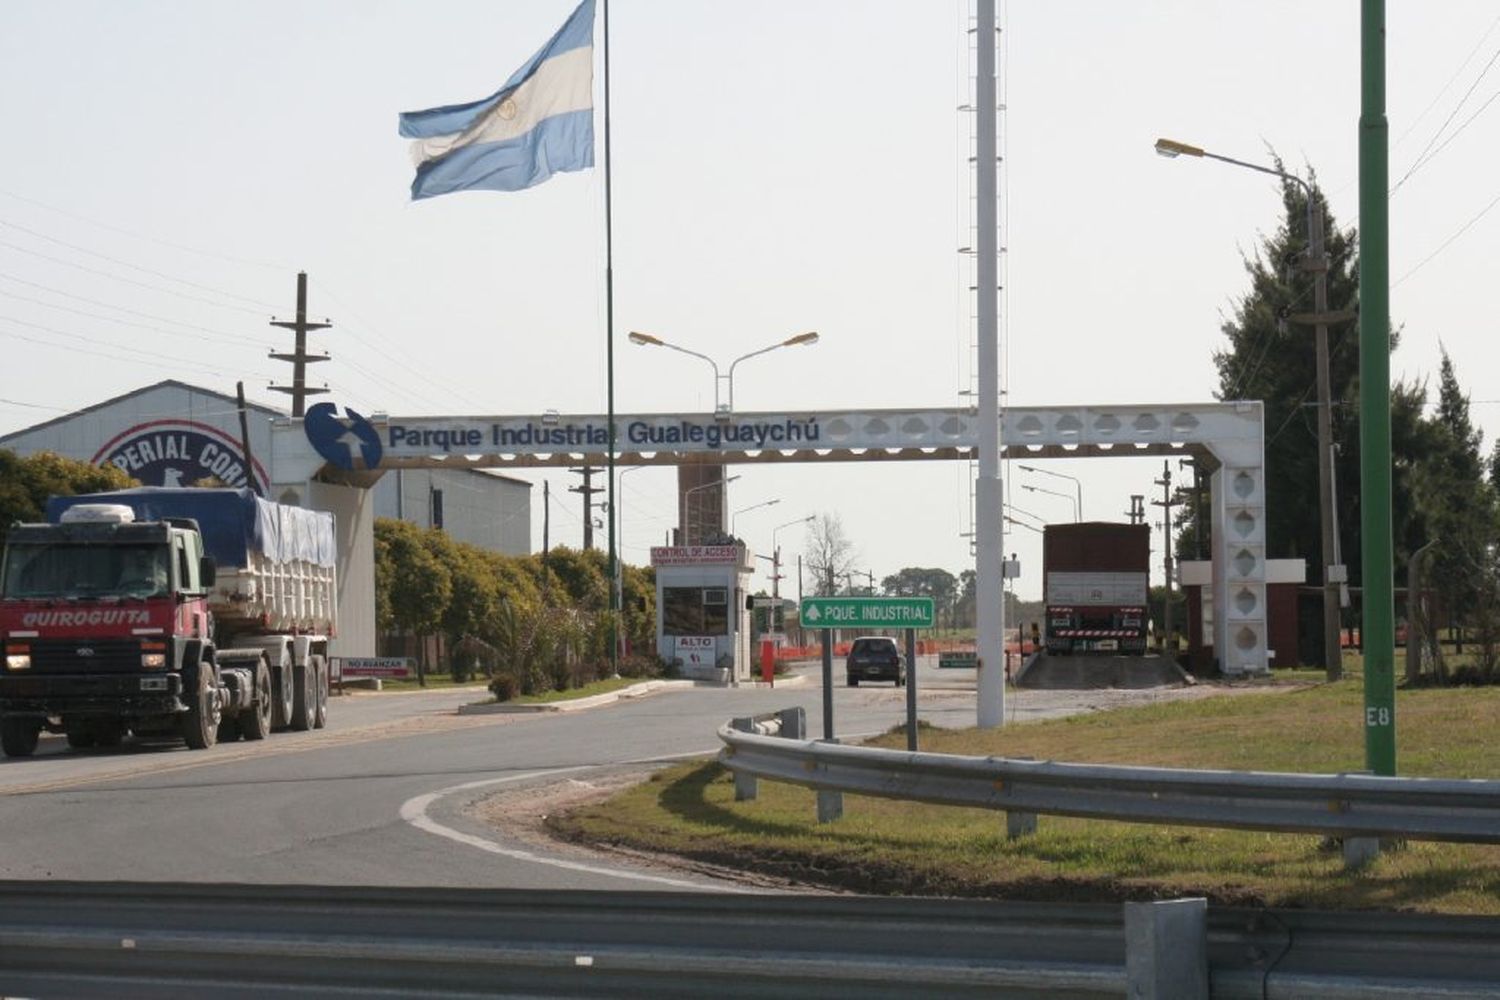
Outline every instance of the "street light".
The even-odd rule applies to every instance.
[[[721,374],[719,366],[712,358],[702,353],[681,347],[644,332],[635,331],[628,333],[628,340],[637,345],[663,347],[706,361],[714,371],[714,413],[725,418],[734,411],[733,378],[735,367],[742,361],[780,348],[816,344],[820,338],[817,332],[802,333],[758,350],[739,356],[731,361],[726,374]],[[727,403],[720,404],[720,382],[727,383]]]
[[[1067,499],[1070,503],[1074,505],[1075,515],[1075,522],[1080,521],[1078,504],[1076,498],[1071,494],[1052,490],[1027,484],[1022,484],[1023,489],[1031,492],[1047,494]]]
[[[643,465],[639,465],[620,470],[616,475],[611,514],[614,519],[616,537],[619,551],[615,560],[615,575],[614,584],[616,599],[615,609],[623,615],[623,599],[623,481],[626,474],[648,467]]]
[[[774,505],[779,503],[781,499],[777,498],[753,504],[735,511],[731,516],[731,535],[738,537],[735,531],[735,519],[737,519],[738,515],[758,508]]]
[[[1059,478],[1071,480],[1075,485],[1077,496],[1077,506],[1079,513],[1079,520],[1081,520],[1082,499],[1081,486],[1081,481],[1076,477],[1040,467],[1018,464],[1018,468],[1024,471],[1049,475]]]
[[[690,528],[696,522],[701,529],[702,517],[696,519],[692,518],[693,506],[690,498],[692,493],[717,486],[723,486],[741,477],[737,474],[692,487],[682,492],[682,496],[684,507],[686,533],[689,537],[685,540],[685,544],[693,544],[693,533]],[[721,493],[719,525],[722,525],[723,502]]]
[[[1328,322],[1353,318],[1351,314],[1329,313],[1327,297],[1328,262],[1325,251],[1325,226],[1322,203],[1311,186],[1298,176],[1278,169],[1222,156],[1182,142],[1161,138],[1155,142],[1155,152],[1169,159],[1182,155],[1216,160],[1277,177],[1298,184],[1305,196],[1309,248],[1303,268],[1314,274],[1314,313],[1290,316],[1293,322],[1314,324],[1318,391],[1318,441],[1321,551],[1323,566],[1323,622],[1326,674],[1329,681],[1340,679],[1342,672],[1341,656],[1340,584],[1344,575],[1335,523],[1336,505],[1332,455],[1331,400],[1327,326]]]
[[[1033,512],[1018,507],[1008,503],[1004,509],[1012,514],[1020,514],[1032,519],[1043,524],[1049,523],[1046,518]]]

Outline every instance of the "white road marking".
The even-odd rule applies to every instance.
[[[733,892],[746,891],[737,887],[699,882],[654,875],[548,857],[526,850],[506,847],[493,841],[442,825],[427,815],[427,809],[436,801],[451,794],[478,788],[573,772],[602,769],[600,765],[584,765],[543,770],[458,784],[407,800],[400,809],[401,818],[416,828],[480,850],[518,860],[551,866],[572,871],[696,890],[711,889]],[[677,757],[702,756],[702,752],[672,756]],[[658,757],[649,760],[665,760],[670,758]]]

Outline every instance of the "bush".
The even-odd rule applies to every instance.
[[[507,671],[500,671],[492,678],[489,684],[489,689],[497,701],[504,702],[512,700],[520,694],[520,683],[514,675]]]

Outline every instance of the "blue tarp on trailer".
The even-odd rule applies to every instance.
[[[57,524],[64,510],[80,504],[121,504],[133,509],[137,521],[159,521],[168,518],[192,518],[198,522],[207,553],[222,567],[246,567],[248,552],[257,552],[278,563],[304,561],[331,568],[337,563],[333,515],[274,503],[259,498],[249,489],[207,489],[156,487],[144,487],[122,491],[50,498],[47,505],[47,520]]]

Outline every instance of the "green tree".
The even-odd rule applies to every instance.
[[[1221,328],[1227,343],[1212,355],[1219,375],[1218,398],[1260,400],[1264,403],[1268,556],[1308,558],[1311,568],[1320,564],[1321,540],[1317,436],[1316,340],[1312,326],[1293,322],[1291,316],[1313,312],[1313,274],[1300,266],[1308,244],[1307,198],[1299,184],[1282,181],[1282,222],[1243,263],[1251,284]],[[1340,524],[1346,528],[1358,525],[1353,486],[1358,483],[1356,406],[1346,405],[1357,397],[1358,349],[1356,324],[1344,322],[1329,327],[1329,362],[1331,395],[1335,403],[1334,436],[1339,446]],[[1358,301],[1355,233],[1341,230],[1314,182],[1313,196],[1322,200],[1326,235],[1328,303],[1331,310],[1353,309]],[[1196,530],[1195,517],[1189,512],[1184,535]],[[1280,157],[1273,158],[1277,169],[1285,169]],[[1352,546],[1344,545],[1346,559]]]
[[[1416,492],[1419,511],[1426,534],[1438,540],[1429,577],[1451,616],[1462,623],[1480,611],[1481,595],[1487,585],[1489,551],[1500,525],[1494,488],[1488,480],[1482,453],[1482,435],[1470,418],[1468,396],[1461,390],[1452,360],[1444,348],[1441,358],[1438,408],[1427,429],[1426,448],[1417,464]]]
[[[452,575],[450,569],[427,543],[422,530],[408,523],[394,520],[379,520],[376,525],[377,538],[383,536],[382,553],[389,563],[384,599],[387,603],[384,613],[391,624],[418,637],[433,635],[440,631],[452,592]],[[377,618],[382,610],[377,603]],[[377,600],[381,596],[377,585]]]
[[[45,519],[45,507],[48,497],[125,489],[138,484],[125,473],[112,465],[96,466],[47,452],[40,452],[23,458],[8,450],[0,449],[0,528],[19,522],[38,522]]]
[[[1308,245],[1307,198],[1298,184],[1282,182],[1282,222],[1243,262],[1250,285],[1221,327],[1227,341],[1212,354],[1219,380],[1217,398],[1259,400],[1264,404],[1267,555],[1272,558],[1305,558],[1310,582],[1321,581],[1321,531],[1317,431],[1316,337],[1312,326],[1293,321],[1295,315],[1313,312],[1313,275],[1299,266]],[[1358,324],[1351,320],[1329,325],[1329,360],[1337,518],[1343,560],[1354,583],[1360,579]],[[1391,387],[1393,475],[1392,508],[1399,566],[1422,536],[1421,516],[1415,494],[1418,465],[1429,434],[1421,415],[1426,392],[1420,383],[1397,383]],[[1354,310],[1358,303],[1356,234],[1339,227],[1315,181],[1312,195],[1322,201],[1326,235],[1328,303],[1331,311]],[[1186,507],[1174,547],[1180,555],[1192,553],[1198,530],[1211,543],[1211,525],[1198,525],[1195,509]],[[1388,337],[1390,351],[1400,344],[1397,330]]]
[[[949,628],[953,625],[955,604],[957,600],[959,581],[952,573],[940,568],[905,567],[896,573],[882,579],[881,586],[885,594],[893,596],[923,596],[932,598],[939,618],[948,620]]]
[[[553,594],[553,603],[573,605],[591,610],[606,610],[609,605],[609,584],[607,574],[607,557],[597,550],[580,550],[558,545],[551,549],[548,558],[548,570],[553,580],[561,586],[562,594]]]

